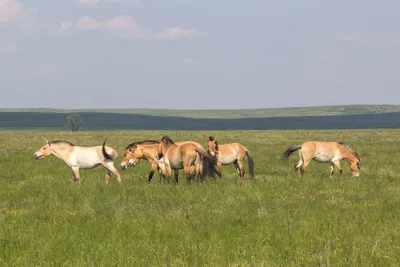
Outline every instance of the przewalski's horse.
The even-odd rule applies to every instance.
[[[203,180],[207,174],[211,175],[216,172],[220,177],[220,174],[215,168],[212,157],[200,146],[200,147],[197,146],[190,141],[188,141],[183,144],[178,145],[178,144],[173,142],[168,136],[163,136],[160,141],[158,148],[158,158],[162,159],[165,165],[166,173],[168,180],[170,179],[172,170],[173,168],[175,170],[184,169],[187,177],[188,183],[195,175],[198,176],[199,180]],[[177,172],[175,172],[175,182],[178,183],[178,179]]]
[[[69,142],[60,140],[49,142],[46,139],[46,144],[34,153],[34,159],[41,159],[51,155],[53,155],[62,160],[72,169],[73,175],[73,180],[80,183],[80,178],[79,169],[92,169],[102,164],[106,169],[106,183],[108,183],[110,179],[110,171],[116,175],[116,179],[121,182],[120,174],[113,164],[113,159],[119,155],[113,148],[104,145],[106,141],[105,139],[102,146],[84,147],[75,145]]]
[[[157,148],[160,141],[152,140],[143,140],[145,141],[140,141],[129,144],[125,149],[124,157],[121,161],[121,168],[126,169],[130,166],[135,166],[139,163],[141,159],[147,160],[151,166],[151,170],[148,177],[148,181],[151,181],[155,171],[158,171],[160,176],[160,182],[163,175],[160,169],[159,164],[160,163],[157,159]]]
[[[341,159],[350,163],[350,171],[353,177],[358,177],[360,174],[360,164],[361,160],[357,152],[354,151],[349,147],[342,142],[328,142],[308,141],[299,146],[288,147],[286,151],[281,155],[281,160],[285,161],[294,151],[299,151],[299,159],[298,163],[294,167],[295,175],[299,169],[302,176],[304,175],[304,171],[311,161],[312,160],[322,163],[330,163],[330,174],[333,175],[335,166],[338,170],[340,175],[342,174],[342,169],[340,165]]]
[[[251,178],[254,178],[254,160],[252,155],[248,149],[243,145],[239,143],[218,144],[216,138],[209,136],[207,144],[208,146],[208,153],[217,159],[217,167],[219,172],[222,172],[222,166],[227,165],[234,164],[238,174],[239,179],[243,179],[245,173],[243,161],[245,156],[247,155],[248,161],[249,175],[250,173]]]
[[[148,177],[148,181],[151,181],[155,172],[158,171],[160,175],[160,182],[163,177],[163,173],[160,171],[165,170],[164,162],[158,159],[158,146],[160,142],[155,140],[143,140],[145,141],[140,141],[129,144],[125,149],[124,157],[121,161],[121,168],[126,169],[130,166],[135,166],[139,163],[141,159],[147,160],[151,166],[151,170]],[[181,142],[177,142],[174,144],[180,145],[188,143],[192,143],[197,147],[202,148],[200,144],[194,141],[185,141]],[[196,175],[201,175],[201,166],[196,171]],[[178,176],[178,170],[174,170],[175,176]]]

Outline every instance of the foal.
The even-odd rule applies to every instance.
[[[293,146],[288,148],[281,156],[281,160],[285,161],[294,151],[299,151],[299,159],[298,163],[294,167],[295,175],[299,169],[302,176],[304,175],[304,171],[311,161],[312,160],[322,163],[330,163],[330,175],[334,175],[334,168],[336,167],[338,169],[340,176],[342,173],[342,169],[340,165],[340,160],[348,161],[350,164],[350,171],[353,177],[358,177],[360,174],[360,164],[361,160],[357,152],[354,151],[349,147],[342,142],[324,142],[308,141],[299,146]]]
[[[104,145],[106,141],[105,139],[102,146],[84,147],[75,145],[69,142],[60,140],[49,142],[46,139],[46,144],[34,153],[35,160],[44,158],[48,156],[53,155],[62,160],[72,169],[73,175],[73,180],[79,183],[81,182],[80,178],[79,169],[92,169],[102,164],[106,169],[106,183],[108,183],[110,179],[110,171],[114,173],[118,182],[121,182],[120,174],[113,164],[113,160],[118,154],[113,148]]]

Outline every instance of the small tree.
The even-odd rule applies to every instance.
[[[65,126],[65,127],[69,127],[73,132],[79,131],[83,123],[83,122],[79,114],[72,114],[66,117],[67,123]]]

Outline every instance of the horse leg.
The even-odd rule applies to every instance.
[[[169,182],[170,184],[170,178],[172,174],[172,170],[170,165],[169,162],[166,162],[165,165],[165,170],[168,184]],[[177,176],[176,170],[174,170],[175,172],[175,176]]]
[[[184,166],[184,170],[186,174],[187,182],[189,183],[191,181],[192,175],[192,166]]]
[[[79,168],[77,167],[71,167],[73,172],[74,180],[75,181],[79,183],[80,185],[81,181],[80,179]]]
[[[176,169],[175,168],[174,173],[175,183],[178,184],[178,170]]]
[[[106,168],[114,174],[119,183],[121,183],[120,173],[119,172],[114,166],[112,161],[107,161],[109,162],[105,162],[104,161],[103,166]]]
[[[331,163],[330,170],[330,175],[333,176],[334,172],[334,165],[335,164]]]
[[[243,160],[237,160],[237,161],[239,168],[240,172],[240,176],[243,180],[244,178],[245,171],[244,167]]]
[[[217,162],[217,167],[218,173],[219,171],[222,176],[222,163],[219,159]]]
[[[151,181],[156,170],[159,169],[157,165],[155,164],[151,164],[151,170],[148,177],[148,182],[149,182]],[[161,180],[161,175],[160,178]]]
[[[106,184],[108,184],[111,177],[110,174],[110,170],[106,168]]]
[[[342,169],[339,161],[334,161],[333,163],[337,168],[340,176],[341,174],[342,176]]]
[[[238,178],[235,183],[237,183],[237,182],[241,177],[241,171],[239,165],[237,161],[233,162],[233,163],[236,169],[238,174]]]
[[[305,169],[309,164],[311,160],[309,159],[304,160],[303,158],[303,162],[304,161],[302,166],[300,168],[300,172],[303,177],[304,175]]]

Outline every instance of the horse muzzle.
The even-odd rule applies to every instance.
[[[37,160],[40,159],[42,156],[37,153],[34,153],[33,157],[35,157],[33,158]]]

